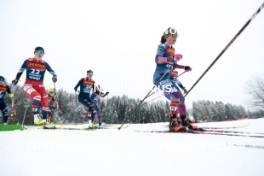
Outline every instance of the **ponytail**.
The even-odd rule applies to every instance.
[[[161,43],[164,44],[166,42],[166,38],[165,35],[162,35],[161,39]]]

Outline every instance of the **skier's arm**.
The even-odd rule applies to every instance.
[[[12,82],[12,84],[16,85],[20,78],[23,73],[23,72],[26,68],[27,67],[26,62],[27,61],[24,61],[17,74],[16,77]]]
[[[92,86],[93,92],[96,92],[97,88],[96,90],[96,85],[94,81]]]
[[[9,85],[7,85],[6,88],[7,92],[10,98],[11,96],[11,99],[14,95],[12,91],[11,93],[11,89]]]
[[[179,56],[174,57],[176,56],[170,57],[165,57],[158,55],[156,57],[156,62],[157,64],[161,64],[171,62],[169,63],[174,63],[177,65],[179,65],[175,63],[177,62],[178,58],[177,57]],[[184,69],[184,66],[183,67]]]
[[[176,62],[173,66],[175,70],[177,68],[184,69],[185,67],[185,66],[177,64]]]
[[[52,80],[54,83],[57,82],[57,76],[55,72],[50,66],[48,63],[45,63],[47,71],[51,74],[53,75]]]
[[[109,92],[108,91],[104,93],[104,91],[103,93],[100,87],[100,85],[97,86],[95,86],[95,94],[103,98],[109,94]]]
[[[168,61],[169,60],[165,57],[160,56],[156,56],[156,63],[159,64],[167,63]]]
[[[8,94],[11,94],[11,90],[9,86],[10,85],[6,85],[6,90]]]
[[[55,74],[56,76],[55,72],[50,66],[47,62],[45,62],[46,68],[48,72],[54,76]]]
[[[184,87],[181,82],[177,79],[176,82],[182,90]]]
[[[83,79],[79,80],[79,81],[75,87],[74,88],[74,89],[76,93],[79,86],[80,86],[83,81]]]
[[[180,54],[176,54],[173,56],[168,57],[164,57],[166,52],[166,47],[163,45],[159,45],[158,48],[156,56],[156,62],[157,64],[161,64],[170,62],[175,63],[181,59],[182,59],[182,55]]]
[[[185,69],[183,70],[187,71],[191,71],[191,67],[190,66],[186,66],[180,65],[176,63],[175,62],[173,66],[175,70],[175,68]]]
[[[166,49],[164,45],[159,45],[158,48],[155,61],[156,61],[157,64],[161,64],[166,63],[168,62],[168,58],[163,56],[165,55],[166,52]]]

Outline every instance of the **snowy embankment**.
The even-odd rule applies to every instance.
[[[167,123],[157,123],[155,124],[131,125],[121,130],[112,129],[106,130],[83,131],[67,130],[45,130],[37,129],[21,131],[5,132],[0,132],[0,176],[57,176],[61,175],[66,176],[108,175],[119,176],[134,176],[138,175],[151,176],[165,176],[180,175],[187,176],[191,175],[214,176],[232,176],[236,175],[243,176],[264,176],[264,170],[263,166],[264,158],[264,138],[235,137],[200,134],[149,133],[145,131],[167,130]],[[199,124],[202,126],[226,127],[237,126],[241,127],[234,130],[244,131],[264,132],[264,119],[259,119],[255,120],[246,120],[240,121]]]

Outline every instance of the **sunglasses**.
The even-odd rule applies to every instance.
[[[43,50],[37,50],[36,49],[35,54],[43,56],[45,54]]]

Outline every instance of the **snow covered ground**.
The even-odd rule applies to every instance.
[[[212,176],[264,176],[264,138],[234,137],[226,136],[187,134],[159,133],[149,133],[145,131],[163,130],[167,130],[167,123],[157,123],[155,124],[131,125],[119,131],[114,129],[87,131],[63,130],[49,130],[35,129],[22,131],[0,132],[0,176],[65,176],[95,176],[99,175],[130,176],[142,175],[147,176],[189,176],[193,175]],[[241,127],[234,130],[245,131],[264,132],[264,119],[258,119],[256,120],[247,120],[239,121],[201,124],[201,126],[222,126],[229,127],[237,125]]]

